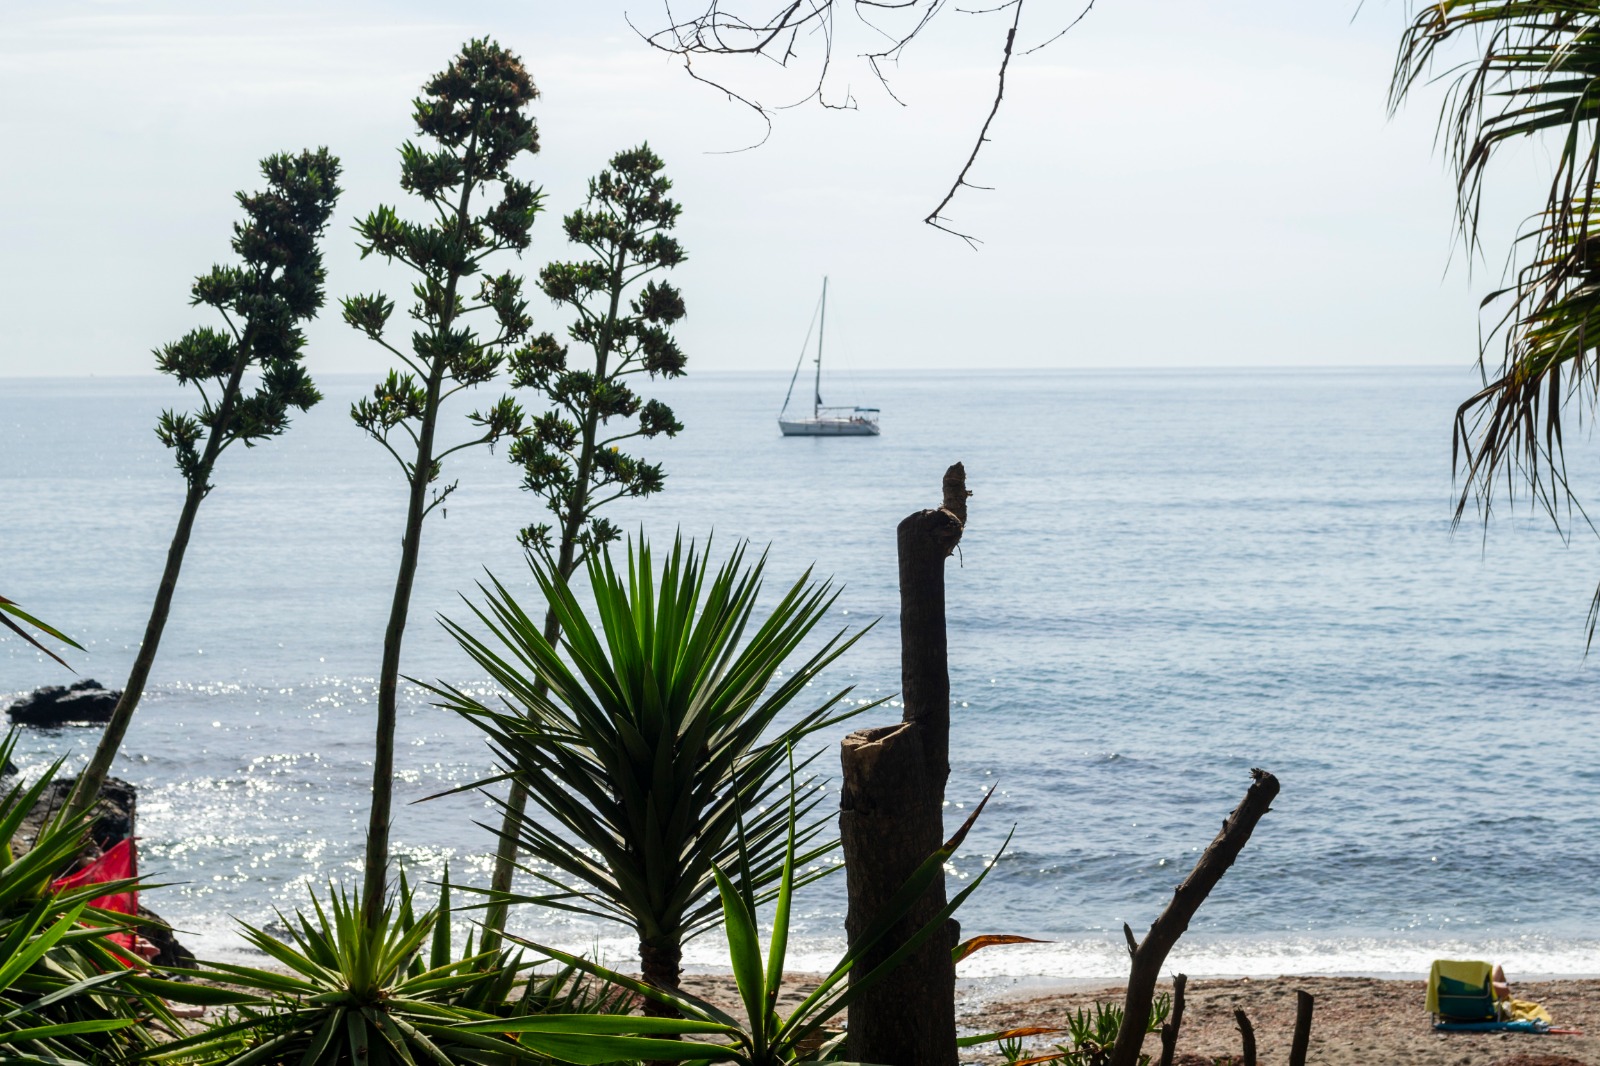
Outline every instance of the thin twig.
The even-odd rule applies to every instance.
[[[1087,4],[1073,20],[1057,33],[1040,44],[1019,53],[1024,56],[1030,55],[1047,47],[1064,36],[1079,24],[1093,10],[1096,0],[1088,0]]]
[[[675,12],[670,1],[664,3],[666,27],[647,33],[625,15],[628,25],[648,46],[680,58],[688,75],[758,114],[766,127],[763,136],[750,145],[728,151],[743,152],[762,145],[771,137],[774,111],[814,102],[825,108],[853,110],[857,102],[847,89],[841,102],[828,99],[823,87],[832,68],[836,11],[846,0],[778,0],[766,17],[749,19],[723,8],[722,0],[704,0],[699,14],[685,15]],[[971,8],[955,7],[950,0],[849,0],[859,21],[885,39],[886,46],[860,54],[889,99],[905,106],[889,81],[888,63],[898,63],[907,47],[938,15],[949,9],[966,14],[992,14],[1013,8],[1013,20],[1006,37],[994,100],[969,156],[943,199],[923,222],[958,237],[975,249],[979,239],[950,227],[943,213],[961,188],[988,189],[971,181],[969,177],[1003,100],[1006,74],[1013,54],[1024,0],[990,0],[990,5]],[[820,35],[821,56],[816,81],[805,95],[789,104],[772,104],[736,91],[726,83],[696,70],[693,58],[708,55],[745,55],[762,57],[785,69],[800,56],[797,46],[801,32]],[[1066,26],[1039,44],[1019,52],[1026,56],[1053,44],[1083,21],[1098,0],[1089,0]],[[909,29],[889,31],[871,17],[875,11],[906,12],[911,21]]]
[[[960,171],[951,187],[939,204],[925,217],[924,222],[935,228],[959,237],[975,250],[979,242],[977,238],[953,229],[943,223],[941,213],[964,184],[968,184],[966,179],[983,145],[987,140],[987,134],[1003,99],[1006,73],[1012,56],[1014,43],[1023,7],[1022,0],[1017,1],[1012,25],[1008,31],[1001,65],[999,70],[996,95],[990,110],[967,161]]]

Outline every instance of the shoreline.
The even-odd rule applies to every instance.
[[[1398,935],[1385,930],[1316,938],[1274,931],[1260,935],[1189,933],[1165,962],[1163,973],[1185,973],[1198,980],[1304,976],[1420,980],[1434,958],[1485,958],[1502,964],[1514,981],[1600,980],[1600,937],[1566,928],[1551,928],[1532,933],[1517,929],[1479,931],[1479,935]],[[1126,979],[1128,954],[1119,936],[1080,933],[980,952],[963,961],[957,973],[961,981],[1036,986],[1042,990],[1112,986]],[[637,965],[637,938],[620,925],[575,926],[513,917],[510,932],[580,954],[599,952],[608,965],[623,969]],[[844,936],[831,914],[806,915],[802,928],[791,928],[787,969],[796,973],[826,973],[845,952]],[[235,962],[248,957],[233,918],[213,912],[194,915],[169,899],[167,906],[180,934],[202,956]],[[715,930],[685,944],[684,974],[727,974],[727,942]],[[475,924],[472,914],[458,914],[451,924],[462,937]],[[307,904],[308,894],[277,902],[286,914]],[[245,920],[271,924],[276,915],[271,912]],[[1015,927],[1014,921],[987,923]]]

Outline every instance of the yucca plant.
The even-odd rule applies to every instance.
[[[1059,1063],[1063,1066],[1109,1066],[1125,1015],[1124,1008],[1118,1004],[1096,1003],[1092,1009],[1080,1008],[1067,1019],[1067,1027],[1030,1026],[968,1036],[958,1039],[957,1046],[965,1048],[993,1043],[1007,1066],[1035,1066],[1047,1063]],[[1052,1051],[1030,1054],[1022,1045],[1025,1038],[1063,1033],[1068,1033],[1069,1043],[1055,1044]],[[1159,1032],[1171,1010],[1171,997],[1163,993],[1154,1000],[1146,1033]],[[1138,1066],[1149,1066],[1149,1055],[1139,1054]]]
[[[766,558],[747,568],[742,545],[718,570],[679,538],[658,573],[648,544],[628,544],[626,566],[619,573],[607,548],[591,554],[585,564],[600,626],[586,618],[572,585],[535,556],[529,562],[549,609],[560,621],[565,657],[503,585],[491,579],[484,606],[472,608],[487,637],[446,619],[445,626],[506,694],[497,708],[451,686],[434,688],[445,703],[484,731],[504,772],[467,788],[514,778],[534,800],[534,809],[512,820],[520,850],[548,868],[536,874],[552,891],[518,898],[630,925],[638,934],[644,979],[657,989],[677,989],[683,941],[720,921],[716,867],[729,871],[745,892],[769,892],[783,871],[785,830],[785,752],[811,735],[867,708],[848,705],[849,687],[791,718],[784,714],[821,672],[861,636],[838,632],[785,676],[780,672],[838,597],[830,582],[812,584],[808,573],[795,582],[748,638]],[[814,844],[826,819],[805,820],[821,797],[814,789],[799,806],[801,863],[810,863],[833,846]],[[660,1010],[663,1000],[648,1000],[646,1010]]]
[[[1056,1045],[1054,1053],[1023,1060],[1018,1066],[1026,1066],[1030,1063],[1060,1062],[1066,1066],[1108,1066],[1112,1061],[1112,1052],[1124,1023],[1125,1013],[1121,1005],[1113,1003],[1095,1003],[1092,1009],[1080,1008],[1068,1019],[1069,1043]],[[1159,1032],[1171,1009],[1171,997],[1163,993],[1154,1000],[1145,1033]],[[1149,1066],[1149,1055],[1139,1054],[1138,1066]]]
[[[132,931],[129,917],[93,907],[94,899],[135,887],[134,880],[108,882],[57,892],[53,885],[87,845],[89,821],[79,815],[46,822],[22,854],[15,846],[25,818],[38,805],[65,759],[49,765],[30,786],[17,781],[0,798],[0,1063],[61,1062],[110,1063],[130,1061],[156,1045],[155,1034],[141,1023],[148,1020],[171,1027],[176,1025],[159,995],[186,998],[181,986],[134,972],[127,958],[107,943],[106,934]],[[0,740],[0,766],[15,753],[15,732]]]
[[[547,1014],[506,1020],[468,1022],[458,1028],[475,1035],[514,1034],[524,1047],[565,1063],[592,1064],[641,1059],[656,1062],[729,1062],[749,1066],[790,1066],[794,1063],[832,1061],[842,1036],[818,1043],[828,1022],[844,1011],[855,997],[914,953],[929,937],[943,933],[946,921],[986,878],[992,862],[903,945],[869,972],[851,976],[859,957],[893,928],[944,869],[986,804],[987,796],[951,838],[926,859],[885,906],[883,913],[806,999],[785,1019],[776,1012],[786,954],[792,899],[796,886],[796,827],[798,816],[791,788],[772,933],[763,959],[755,916],[757,901],[746,880],[742,885],[715,865],[712,869],[729,946],[729,959],[746,1017],[744,1022],[715,1006],[690,995],[639,982],[590,961],[514,937],[509,938],[635,993],[681,1017],[633,1017]]]
[[[206,1031],[168,1045],[150,1057],[159,1060],[222,1062],[235,1066],[286,1062],[314,1066],[364,1066],[369,1063],[508,1064],[522,1054],[505,1039],[454,1031],[453,1024],[573,1003],[612,1005],[600,997],[580,998],[567,983],[532,977],[522,998],[511,995],[528,969],[519,952],[474,952],[471,936],[459,957],[454,950],[450,928],[451,887],[447,872],[437,907],[418,913],[411,886],[402,873],[397,891],[388,900],[376,926],[370,924],[354,897],[330,887],[326,905],[313,895],[310,913],[278,918],[290,935],[287,942],[260,928],[244,925],[245,939],[278,966],[277,971],[216,962],[180,974],[223,982],[239,990],[230,1001],[234,1013]]]

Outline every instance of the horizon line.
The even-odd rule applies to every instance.
[[[1191,364],[1183,363],[1142,364],[1133,366],[1106,364],[1075,366],[1034,366],[1024,365],[991,367],[969,366],[917,367],[884,366],[851,368],[849,374],[1000,373],[1131,373],[1181,371],[1251,371],[1288,372],[1388,370],[1473,370],[1477,363],[1418,362],[1414,363],[1316,363],[1312,364],[1228,363]],[[145,371],[112,373],[83,372],[77,373],[58,373],[0,372],[0,381],[155,379],[166,376],[154,368]],[[695,374],[758,375],[781,375],[791,371],[765,368],[708,368],[684,373],[686,378]],[[387,368],[320,371],[319,376],[330,378],[384,373]]]

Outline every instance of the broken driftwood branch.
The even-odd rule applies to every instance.
[[[1238,1008],[1235,1012],[1236,1024],[1241,1036],[1242,1049],[1241,1066],[1257,1066],[1256,1047],[1255,1037],[1252,1024],[1243,1010]]]
[[[1178,885],[1168,906],[1152,925],[1142,942],[1135,941],[1131,929],[1124,925],[1132,959],[1124,1007],[1124,1020],[1110,1059],[1110,1066],[1136,1066],[1147,1029],[1156,984],[1163,963],[1203,902],[1238,857],[1260,819],[1267,813],[1280,788],[1276,777],[1262,769],[1252,769],[1253,784],[1183,882]]]

